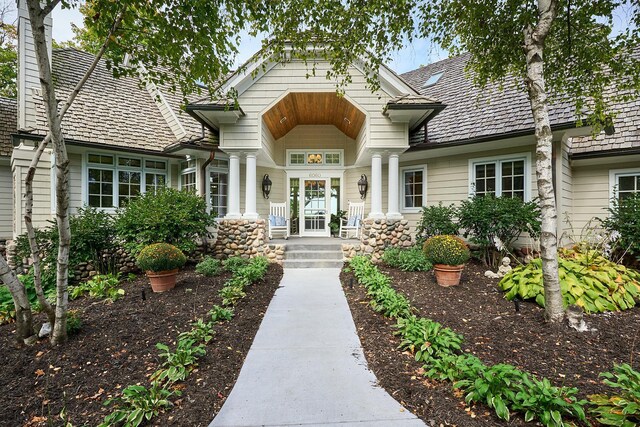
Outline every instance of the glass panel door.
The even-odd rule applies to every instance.
[[[305,179],[303,184],[302,201],[302,221],[301,234],[309,236],[329,236],[329,231],[327,217],[328,213],[327,192],[327,179]]]

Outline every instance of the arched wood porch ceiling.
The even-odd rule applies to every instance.
[[[349,101],[343,97],[338,96],[335,92],[297,92],[288,94],[266,112],[263,115],[264,121],[275,140],[281,138],[298,125],[334,125],[351,139],[356,139],[365,121],[365,115]]]

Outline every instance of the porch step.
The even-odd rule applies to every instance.
[[[284,255],[283,268],[342,268],[343,264],[342,258],[343,258],[341,246],[343,241],[335,239],[326,239],[315,241],[296,242],[294,239],[287,241]]]
[[[334,250],[318,250],[314,251],[298,250],[291,250],[290,251],[288,247],[285,253],[285,259],[290,260],[342,260],[342,252]]]
[[[284,258],[286,259],[283,262],[283,267],[286,268],[343,268],[343,260],[310,259],[293,259],[293,260]]]

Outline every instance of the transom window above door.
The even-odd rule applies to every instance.
[[[319,150],[287,150],[287,166],[307,166],[311,165],[318,166],[343,166],[343,150],[333,150],[329,151]]]

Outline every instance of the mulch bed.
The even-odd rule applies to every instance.
[[[623,312],[584,316],[587,324],[598,330],[581,333],[563,326],[551,326],[544,323],[544,310],[534,303],[521,303],[520,311],[516,313],[514,303],[504,300],[503,293],[496,287],[498,280],[484,277],[485,268],[479,263],[472,262],[465,267],[461,284],[456,287],[444,288],[437,285],[432,272],[406,272],[379,265],[380,270],[391,277],[394,288],[407,296],[420,315],[437,321],[463,335],[465,339],[463,350],[475,354],[487,364],[508,363],[538,376],[549,378],[554,385],[578,387],[580,396],[611,391],[598,377],[599,373],[612,370],[614,363],[630,363],[636,370],[640,369],[640,308]],[[342,281],[369,365],[384,388],[418,416],[434,425],[459,426],[529,425],[517,416],[507,423],[496,418],[492,410],[482,405],[469,407],[463,403],[463,396],[451,389],[451,384],[426,380],[420,376],[420,365],[408,354],[402,354],[396,349],[400,341],[392,335],[394,323],[373,312],[367,303],[368,299],[361,285],[348,286],[354,275],[342,272]]]
[[[212,306],[221,303],[218,291],[229,277],[229,272],[210,279],[197,275],[191,267],[180,272],[175,290],[159,294],[153,293],[144,277],[120,285],[127,294],[112,304],[88,298],[81,298],[70,303],[70,308],[82,310],[83,328],[67,344],[58,348],[51,348],[47,340],[40,340],[34,347],[16,348],[11,324],[0,327],[0,426],[61,425],[59,415],[63,408],[73,425],[98,425],[112,408],[103,406],[104,401],[116,395],[126,386],[138,383],[148,387],[148,378],[157,368],[160,361],[155,343],[174,344],[179,333],[190,329],[191,321],[205,316]],[[207,426],[221,407],[232,388],[269,303],[282,277],[282,267],[271,264],[264,280],[249,287],[245,298],[239,302],[233,320],[215,325],[215,336],[207,347],[207,354],[199,360],[199,366],[180,387],[182,392],[173,409],[153,420],[154,425],[176,425]]]

